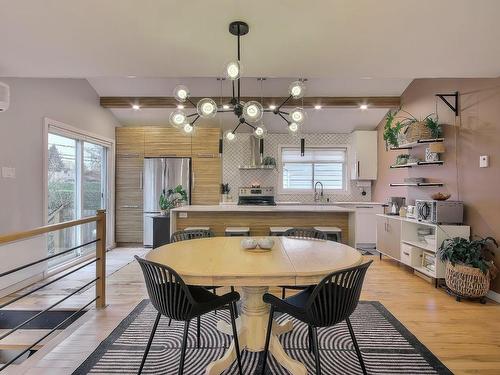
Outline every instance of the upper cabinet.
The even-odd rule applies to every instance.
[[[192,157],[197,158],[219,158],[219,141],[221,132],[219,128],[197,128],[192,138]]]
[[[144,155],[144,139],[145,133],[144,128],[128,127],[118,127],[115,129],[116,139],[116,154],[120,156],[129,157],[138,157],[142,158]]]
[[[144,140],[145,150],[144,157],[191,157],[191,135],[186,135],[181,131],[177,129],[169,127],[145,127]]]
[[[377,180],[377,131],[356,131],[352,133],[351,168],[351,180]]]

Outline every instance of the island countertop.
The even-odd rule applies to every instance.
[[[331,205],[284,205],[268,206],[248,205],[226,204],[220,205],[188,205],[172,209],[173,212],[274,212],[278,213],[283,212],[316,212],[329,213],[327,212],[336,213],[353,213],[357,211],[355,209]]]

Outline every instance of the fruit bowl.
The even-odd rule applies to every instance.
[[[432,194],[431,197],[432,199],[440,201],[444,201],[450,198],[452,194],[439,192],[438,193]]]

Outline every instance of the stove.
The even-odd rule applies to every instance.
[[[274,187],[267,187],[254,186],[250,187],[239,187],[239,194],[238,205],[251,205],[272,206],[276,205],[274,198]]]

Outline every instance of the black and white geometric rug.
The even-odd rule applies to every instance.
[[[379,302],[361,302],[351,318],[352,324],[369,374],[453,374],[422,344]],[[156,316],[156,312],[148,300],[144,300],[132,312],[73,374],[136,374]],[[190,327],[184,374],[195,375],[203,374],[206,366],[211,362],[221,357],[230,343],[230,338],[216,330],[215,325],[221,318],[227,320],[228,313],[220,310],[217,314],[211,313],[202,317],[200,350],[196,348],[196,325],[194,320]],[[322,374],[329,375],[362,374],[346,324],[342,323],[334,327],[318,329]],[[142,374],[177,374],[182,338],[183,323],[173,321],[169,328],[167,318],[162,317],[144,369]],[[294,330],[279,337],[287,353],[307,366],[309,374],[314,374],[314,356],[307,351],[307,326],[294,320]],[[260,354],[245,351],[242,358],[244,374],[260,374]],[[270,356],[267,374],[288,375],[287,371],[279,366]],[[239,374],[234,364],[224,375]],[[278,320],[290,319],[285,315],[281,315]]]

